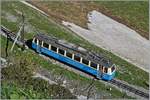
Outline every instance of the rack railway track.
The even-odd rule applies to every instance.
[[[126,84],[121,82],[121,81],[116,80],[118,79],[113,79],[110,81],[107,82],[111,84],[112,84],[118,87],[133,93],[141,97],[149,99],[149,94],[137,89]],[[15,34],[8,29],[1,25],[1,34],[6,37],[6,36],[10,36],[8,37],[12,40],[14,40],[16,36],[15,35]],[[19,45],[21,45],[26,42],[24,41],[25,42],[19,41],[17,41],[18,46]]]
[[[126,85],[126,84],[121,82],[116,79],[112,79],[111,81],[107,81],[110,83],[119,87],[120,88],[127,90],[130,92],[131,92],[137,95],[145,98],[149,98],[149,94],[134,88],[128,85]]]

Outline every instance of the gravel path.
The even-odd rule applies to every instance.
[[[34,6],[29,3],[25,1],[21,0],[20,2],[34,9],[47,16],[50,16],[47,14],[43,11]]]
[[[114,20],[106,16],[101,13],[96,11],[93,11],[89,13],[88,16],[89,23],[87,23],[88,25],[88,29],[85,29],[81,27],[76,25],[73,23],[62,21],[62,24],[66,26],[74,32],[90,42],[100,47],[110,51],[118,56],[119,56],[122,58],[146,71],[148,71],[148,70],[150,66],[150,41],[147,40],[141,36],[133,30],[122,24],[117,22]]]

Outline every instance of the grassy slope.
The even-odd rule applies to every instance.
[[[19,86],[17,86],[19,85],[15,83],[11,83],[4,81],[6,82],[2,81],[2,91],[1,95],[2,93],[1,98],[4,99],[30,99],[28,98],[32,99],[31,98],[33,99],[40,98],[44,97],[40,94],[42,93],[38,93],[37,91],[32,90],[28,88],[23,88]]]
[[[10,13],[16,15],[16,13],[14,10],[14,8],[18,10],[21,10],[25,12],[26,19],[30,22],[29,23],[33,25],[40,30],[42,30],[47,33],[45,34],[53,35],[59,38],[64,39],[70,42],[77,44],[90,50],[96,51],[105,55],[109,58],[118,66],[117,69],[118,69],[116,78],[126,81],[131,84],[143,87],[147,89],[148,89],[148,87],[145,83],[148,79],[148,73],[147,73],[131,64],[125,61],[109,52],[95,46],[91,44],[79,37],[75,35],[73,35],[69,32],[60,27],[53,23],[48,21],[48,20],[39,14],[35,11],[34,11],[20,3],[13,2],[9,3],[5,2],[2,2],[2,11],[5,11]],[[12,31],[14,26],[11,26],[12,22],[5,22],[5,20],[6,19],[2,18],[2,24],[8,26]],[[35,33],[34,34],[30,34],[30,33],[26,35],[30,35],[29,37],[31,38]],[[141,73],[140,75],[138,74]]]
[[[149,13],[149,8],[148,1],[138,2],[140,1],[131,1],[125,2],[119,1],[121,2],[111,2],[111,4],[108,2],[99,2],[100,7],[101,6],[104,5],[111,13],[114,16],[120,19],[121,20],[123,20],[126,25],[127,22],[127,25],[135,30],[141,34],[139,35],[143,35],[142,36],[147,38],[148,40],[149,34],[149,22],[148,24],[149,20],[149,16],[148,11]]]
[[[41,98],[49,99],[54,98],[52,99],[65,98],[77,98],[71,94],[69,90],[61,86],[57,85],[50,85],[49,82],[46,81],[41,79],[34,79],[32,78],[33,74],[33,72],[37,72],[36,71],[40,65],[41,62],[44,62],[44,58],[39,64],[36,64],[37,60],[36,60],[38,56],[30,50],[28,50],[25,52],[20,51],[18,48],[18,46],[15,46],[13,52],[9,52],[9,56],[7,60],[14,64],[13,65],[9,65],[5,68],[2,69],[1,72],[4,79],[4,80],[1,81],[2,90],[1,93],[2,94],[1,97],[3,99],[43,99]],[[3,59],[5,56],[5,49],[6,37],[5,39],[2,35],[0,39],[1,43],[1,52]],[[58,96],[58,91],[64,91],[64,92],[63,96]],[[12,46],[12,42],[9,42],[8,50],[10,50],[11,46]],[[56,65],[52,65],[50,66],[54,66]],[[46,64],[43,65],[47,66]]]
[[[30,76],[30,74],[27,74],[25,70],[23,73],[22,72],[20,68],[18,71],[18,68],[15,69],[14,70],[12,66],[11,68],[5,69],[7,77],[8,80],[2,81],[2,97],[5,98],[7,97],[12,98],[49,98],[45,91],[49,91],[47,89],[42,93],[42,87],[43,85],[38,82],[37,80],[33,80],[29,78],[29,81],[23,80],[22,79],[25,79],[23,75],[21,74],[23,74],[26,76]],[[29,64],[28,68],[30,68],[30,69],[26,71],[32,71],[36,72],[36,69],[40,66],[47,69],[52,73],[55,74],[60,75],[60,73],[63,73],[64,76],[71,80],[79,81],[82,84],[90,83],[91,81],[91,80],[82,76],[78,75],[75,73],[67,70],[60,67],[56,64],[52,64],[51,62],[47,61],[41,57],[39,56],[31,50],[27,50],[27,51],[23,53],[24,52],[19,51],[17,46],[15,46],[14,50],[11,55],[9,54],[10,55],[9,58],[11,58],[15,57],[15,59],[21,60],[26,59],[27,63],[25,66]],[[110,86],[104,85],[103,83],[96,81],[95,82],[95,86],[97,87],[98,91],[102,91],[105,93],[109,93],[112,95],[109,97],[105,97],[108,98],[123,98],[121,97],[128,98],[132,98],[128,96],[127,97],[126,93],[123,93],[112,87]],[[5,47],[4,43],[6,42],[6,38],[2,37],[1,37],[0,41],[2,42],[2,57],[5,57]],[[11,85],[13,87],[9,88],[13,90],[9,91],[8,92],[8,87]],[[16,80],[21,82],[25,84],[23,84],[17,83]],[[9,49],[12,44],[13,43],[9,42]],[[112,91],[109,91],[106,89],[111,88],[112,88]],[[36,89],[36,91],[32,88],[36,88],[40,89],[37,91]],[[16,72],[20,72],[20,75],[16,74]],[[2,75],[4,73],[3,69],[2,71]],[[35,82],[38,85],[34,85]],[[22,94],[22,93],[23,92],[24,93],[27,95]],[[13,80],[15,82],[10,82]],[[53,92],[57,92],[57,89],[56,91]],[[22,92],[20,92],[18,91],[22,91]],[[17,63],[16,65],[18,65]],[[12,70],[14,71],[11,71]],[[21,78],[20,77],[21,75]]]
[[[148,39],[149,35],[148,30],[148,8],[148,1],[140,1],[142,2],[136,1],[113,1],[111,2],[107,1],[103,1],[85,2],[50,2],[44,1],[46,2],[40,1],[42,2],[31,2],[33,3],[37,6],[38,6],[45,11],[51,16],[51,18],[61,21],[62,20],[66,20],[72,22],[79,25],[83,27],[86,27],[87,19],[87,14],[88,12],[93,10],[97,10],[107,15],[120,22],[125,24],[138,32],[139,32],[139,34]]]

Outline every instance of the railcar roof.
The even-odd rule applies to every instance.
[[[92,52],[90,52],[83,48],[74,44],[66,42],[65,40],[60,40],[53,36],[48,36],[44,34],[40,34],[42,33],[35,35],[35,39],[36,38],[43,41],[48,44],[53,44],[53,45],[65,50],[73,52],[79,56],[81,56],[86,59],[98,64],[102,65],[106,67],[110,67],[114,64],[109,60],[107,59],[102,55]]]

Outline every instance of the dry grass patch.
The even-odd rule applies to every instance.
[[[87,24],[88,20],[87,19],[87,15],[90,11],[95,10],[99,11],[104,14],[116,20],[121,23],[122,23],[135,30],[142,36],[148,39],[149,35],[148,30],[148,2],[145,1],[141,2],[132,2],[128,1],[124,2],[117,2],[111,1],[113,2],[95,1],[60,1],[50,1],[52,2],[46,1],[30,1],[30,3],[36,6],[50,15],[50,18],[60,22],[63,20],[75,23],[76,24],[81,26],[82,27],[87,28]]]

